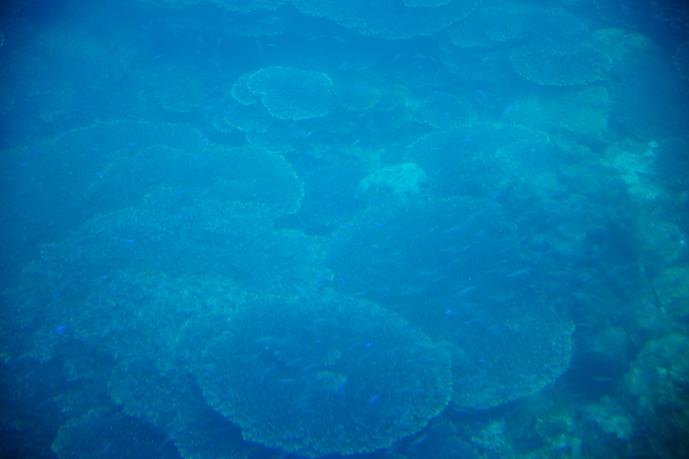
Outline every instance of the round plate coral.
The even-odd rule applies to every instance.
[[[418,431],[448,404],[451,384],[448,355],[427,337],[398,316],[372,303],[336,296],[293,299],[264,299],[247,305],[232,318],[231,327],[209,345],[196,371],[205,396],[211,406],[241,427],[243,436],[248,440],[307,456],[363,453],[387,447],[397,440]]]

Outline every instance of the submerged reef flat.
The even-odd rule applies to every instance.
[[[126,0],[114,2],[9,0],[0,9],[0,303],[0,457],[52,459],[471,459],[689,458],[689,9],[683,2],[663,0]]]

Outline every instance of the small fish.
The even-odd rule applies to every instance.
[[[466,226],[466,222],[461,222],[461,223],[454,225],[444,229],[441,233],[442,234],[450,234],[455,233],[465,228]]]
[[[377,403],[380,399],[380,398],[379,394],[375,394],[368,400],[368,404],[373,404]]]
[[[455,258],[454,258],[447,263],[448,267],[451,267],[465,263],[466,263],[466,259],[463,257],[457,257]]]
[[[303,373],[309,373],[317,369],[321,364],[316,362],[317,363],[312,363],[305,366],[299,369],[300,372]]]
[[[434,277],[438,275],[438,271],[434,269],[420,269],[416,271],[416,274],[422,277]]]
[[[526,267],[514,271],[506,275],[507,278],[512,279],[518,278],[522,277],[530,272],[530,268]]]
[[[614,382],[614,380],[612,377],[602,376],[593,376],[590,378],[592,382],[606,384]]]
[[[356,297],[361,297],[366,295],[369,293],[369,289],[367,288],[365,289],[364,289],[352,292],[352,293],[349,294]]]
[[[390,257],[394,258],[401,257],[401,256],[406,254],[408,250],[404,249],[398,249],[396,250],[395,250],[390,253]]]
[[[62,334],[66,330],[66,326],[63,324],[59,324],[55,326],[54,330],[56,334]]]
[[[276,336],[263,336],[265,337],[260,337],[255,339],[254,342],[257,344],[267,344],[280,343],[280,339],[275,337]]]
[[[476,285],[471,285],[465,287],[451,296],[456,297],[464,296],[474,291],[477,287]]]
[[[300,357],[297,357],[290,359],[283,362],[287,367],[292,367],[297,366],[304,360]]]
[[[407,286],[405,287],[400,287],[398,290],[401,294],[406,295],[415,295],[423,292],[428,288],[425,286]]]
[[[430,434],[423,434],[418,437],[413,441],[409,444],[408,449],[412,450],[418,447],[424,443],[430,438]]]
[[[450,246],[439,249],[439,252],[443,253],[454,254],[452,255],[460,254],[466,252],[469,247],[469,245],[457,245],[455,246]]]

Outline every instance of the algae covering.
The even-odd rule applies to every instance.
[[[125,459],[405,459],[672,458],[689,456],[689,11],[684,2],[643,0],[126,0],[114,2],[9,0],[0,9],[0,302],[0,458]]]

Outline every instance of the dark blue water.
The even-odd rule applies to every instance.
[[[351,457],[361,459],[689,458],[689,8],[685,2],[665,0],[124,0],[116,2],[26,0],[3,2],[0,17],[0,458],[170,458],[279,459]]]

